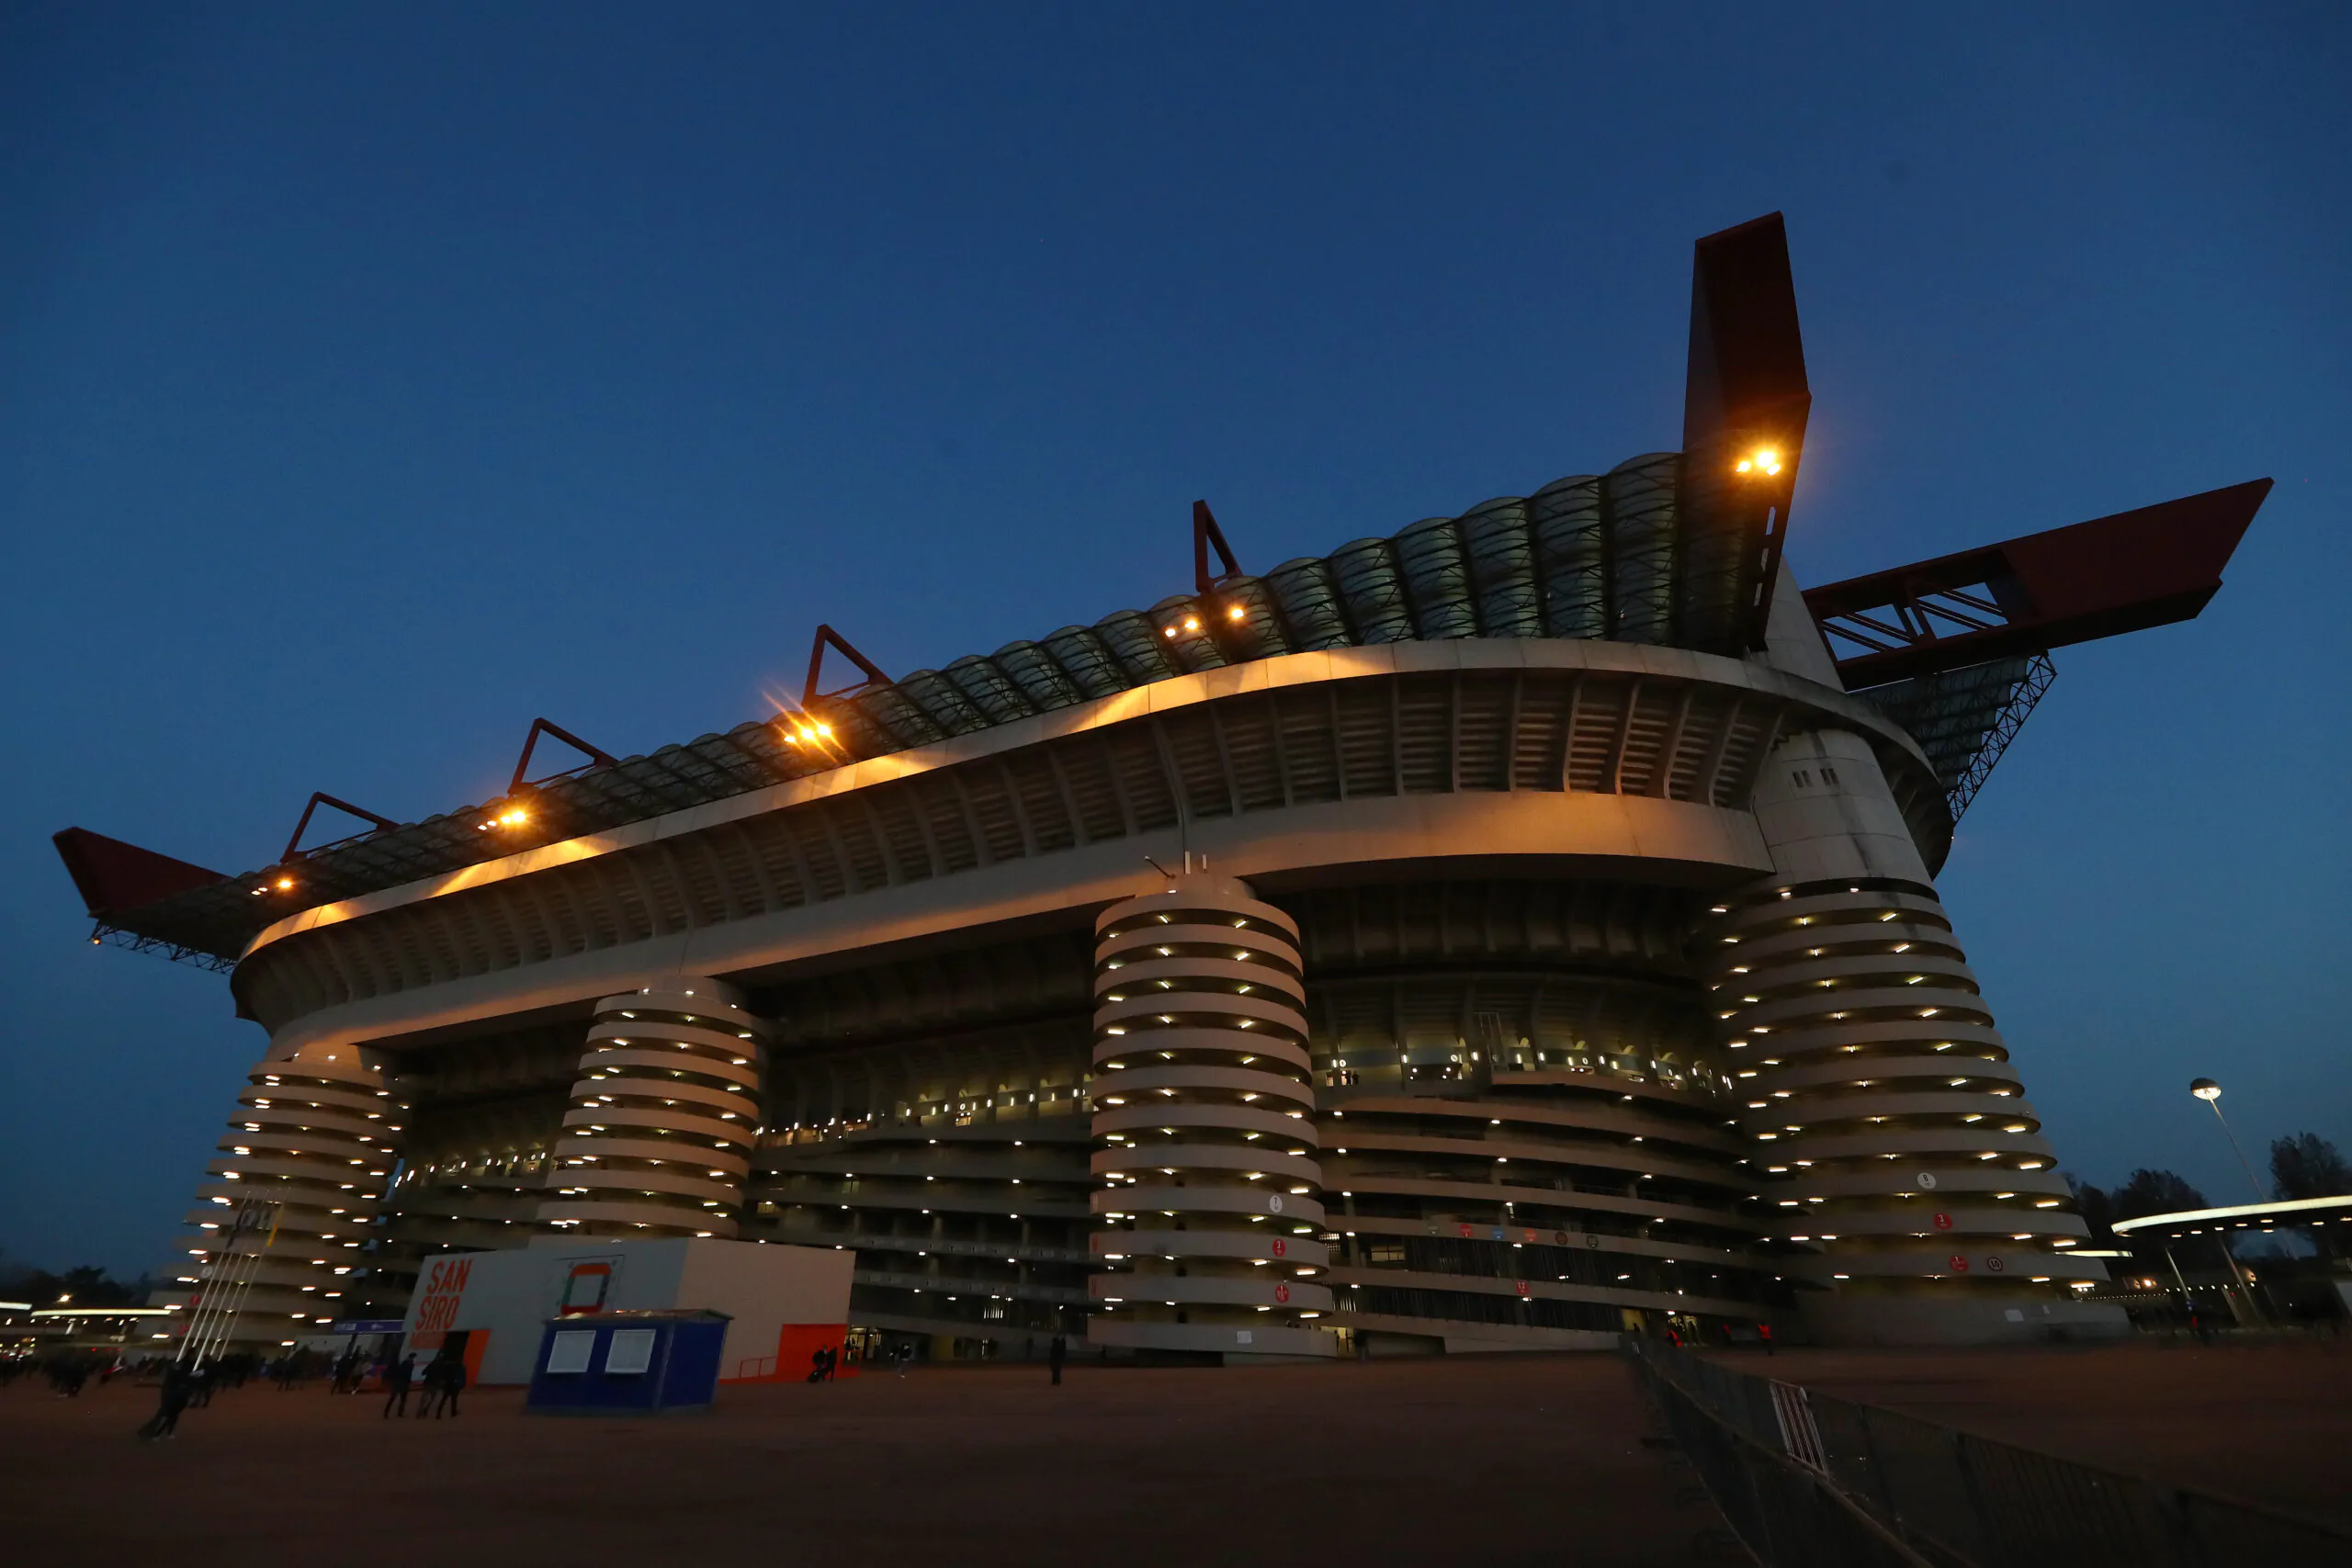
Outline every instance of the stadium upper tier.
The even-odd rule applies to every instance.
[[[544,843],[580,837],[1184,675],[1286,654],[1397,642],[1469,638],[1566,638],[1734,651],[1743,634],[1743,604],[1755,587],[1736,581],[1740,525],[1710,523],[1723,509],[1683,505],[1685,458],[1660,452],[1629,459],[1604,475],[1561,478],[1525,498],[1506,497],[1254,575],[1228,573],[1200,591],[922,671],[814,698],[803,708],[618,761],[595,762],[526,786],[517,795],[305,850],[275,865],[177,890],[133,908],[99,912],[103,923],[142,940],[232,963],[261,931],[293,910],[437,875]]]
[[[2220,585],[2220,572],[2270,485],[2261,479],[1810,589],[1799,599],[1780,568],[1811,403],[1782,222],[1775,213],[1697,243],[1682,450],[1638,456],[1599,476],[1575,476],[1252,575],[1242,572],[1204,506],[1195,506],[1195,591],[892,680],[824,627],[817,642],[852,655],[865,679],[857,686],[820,695],[815,662],[802,701],[778,715],[625,760],[604,755],[542,721],[536,725],[591,755],[587,764],[534,780],[520,764],[506,797],[402,824],[317,795],[312,800],[371,821],[369,831],[312,848],[299,847],[311,811],[277,863],[232,877],[74,827],[54,836],[103,941],[230,969],[259,933],[288,915],[1062,709],[1172,679],[1281,656],[1374,645],[1482,638],[1644,644],[1740,659],[1768,651],[1768,621],[1793,639],[1769,656],[1829,691],[1853,691],[1908,739],[1940,793],[1913,826],[1931,871],[1939,865],[1953,824],[2053,676],[2049,649],[2194,616]],[[1212,539],[1226,572],[1207,570]]]

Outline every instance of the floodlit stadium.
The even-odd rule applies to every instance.
[[[2263,479],[1808,589],[1781,567],[1811,408],[1783,226],[1776,214],[1698,242],[1680,446],[1566,478],[1498,476],[1514,493],[1250,573],[1206,505],[1193,507],[1194,578],[1183,592],[896,679],[820,626],[804,693],[784,713],[624,759],[541,719],[501,799],[409,823],[316,795],[280,856],[228,876],[76,828],[56,836],[101,942],[214,966],[269,1043],[239,1089],[172,1272],[185,1296],[238,1302],[234,1338],[273,1344],[400,1311],[424,1259],[554,1235],[727,1238],[853,1249],[852,1333],[963,1357],[1020,1352],[1061,1331],[1108,1355],[1174,1359],[1600,1348],[1626,1332],[1778,1333],[1831,1343],[1973,1342],[2121,1330],[2120,1310],[2078,1299],[2103,1274],[1997,1020],[1935,890],[1956,823],[2052,677],[2052,649],[2195,616],[2269,488]],[[321,808],[367,824],[355,837],[309,843]]]

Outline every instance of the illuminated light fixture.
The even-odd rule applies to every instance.
[[[1777,450],[1770,447],[1763,447],[1735,464],[1735,471],[1743,474],[1759,471],[1768,476],[1775,476],[1781,471],[1781,464]]]
[[[1227,619],[1238,622],[1244,619],[1246,612],[1241,605],[1236,604],[1229,607],[1227,611]]]
[[[832,729],[829,724],[820,721],[808,721],[787,727],[787,721],[778,720],[778,727],[786,741],[796,745],[810,744],[831,739]]]

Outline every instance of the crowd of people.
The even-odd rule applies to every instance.
[[[384,1367],[381,1384],[387,1394],[382,1417],[409,1415],[407,1404],[412,1385],[420,1388],[420,1404],[415,1415],[417,1418],[459,1416],[458,1396],[469,1381],[463,1359],[444,1350],[419,1371],[414,1353]]]
[[[111,1350],[74,1349],[42,1356],[0,1356],[0,1390],[28,1378],[44,1381],[57,1398],[77,1398],[91,1385],[103,1386],[116,1379],[156,1389],[158,1403],[153,1416],[137,1428],[137,1437],[151,1441],[174,1438],[182,1413],[209,1404],[217,1389],[240,1387],[256,1378],[287,1393],[324,1378],[331,1394],[354,1395],[379,1389],[386,1394],[384,1416],[409,1416],[412,1390],[420,1395],[413,1416],[421,1418],[459,1416],[459,1395],[469,1381],[463,1359],[445,1348],[420,1365],[418,1354],[364,1353],[355,1346],[339,1356],[294,1349],[272,1358],[246,1351],[192,1360],[166,1355],[126,1356]]]
[[[102,1387],[116,1377],[157,1389],[158,1402],[154,1416],[137,1428],[137,1437],[151,1441],[173,1438],[184,1411],[206,1406],[219,1388],[239,1388],[256,1377],[286,1393],[323,1377],[332,1394],[384,1393],[381,1418],[455,1418],[469,1376],[463,1358],[446,1347],[420,1364],[418,1352],[365,1354],[355,1345],[339,1356],[293,1349],[274,1358],[245,1352],[189,1360],[163,1355],[130,1359],[109,1351],[74,1350],[43,1357],[0,1357],[0,1390],[29,1375],[43,1378],[58,1398],[78,1397],[92,1382]],[[812,1352],[808,1382],[832,1382],[842,1365],[842,1350],[825,1346]],[[917,1356],[912,1342],[901,1342],[881,1350],[876,1358],[902,1376]],[[1048,1357],[1053,1382],[1058,1385],[1067,1354],[1067,1339],[1056,1335]]]

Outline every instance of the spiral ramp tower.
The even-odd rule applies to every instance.
[[[1698,939],[1722,1039],[1733,1066],[1774,1236],[1796,1249],[1792,1274],[1827,1288],[1805,1293],[1805,1313],[1822,1337],[1842,1343],[1920,1342],[2112,1327],[2116,1309],[2074,1300],[2074,1283],[2104,1280],[2103,1264],[2068,1252],[2088,1237],[2036,1114],[1869,745],[1846,731],[1796,734],[1777,747],[1756,792],[1755,811],[1783,875],[1721,902]]]
[[[562,1235],[736,1237],[752,1155],[762,1125],[762,1074],[769,1026],[744,1009],[741,993],[707,977],[676,976],[599,1001],[559,1139],[539,1219]]]
[[[1190,873],[1169,878],[1165,889],[1112,905],[1096,921],[1092,1175],[1104,1184],[1092,1194],[1092,1295],[1102,1307],[1089,1327],[1094,1343],[1148,1353],[1246,1358],[1336,1355],[1339,1337],[1315,1325],[1333,1310],[1326,1245],[1316,1239],[1325,1221],[1296,924],[1238,881]]]
[[[186,1300],[190,1349],[204,1357],[232,1347],[274,1346],[316,1332],[347,1309],[371,1258],[367,1249],[402,1134],[403,1111],[380,1067],[346,1045],[255,1063],[188,1222],[196,1229],[182,1244],[186,1263],[173,1276]]]

